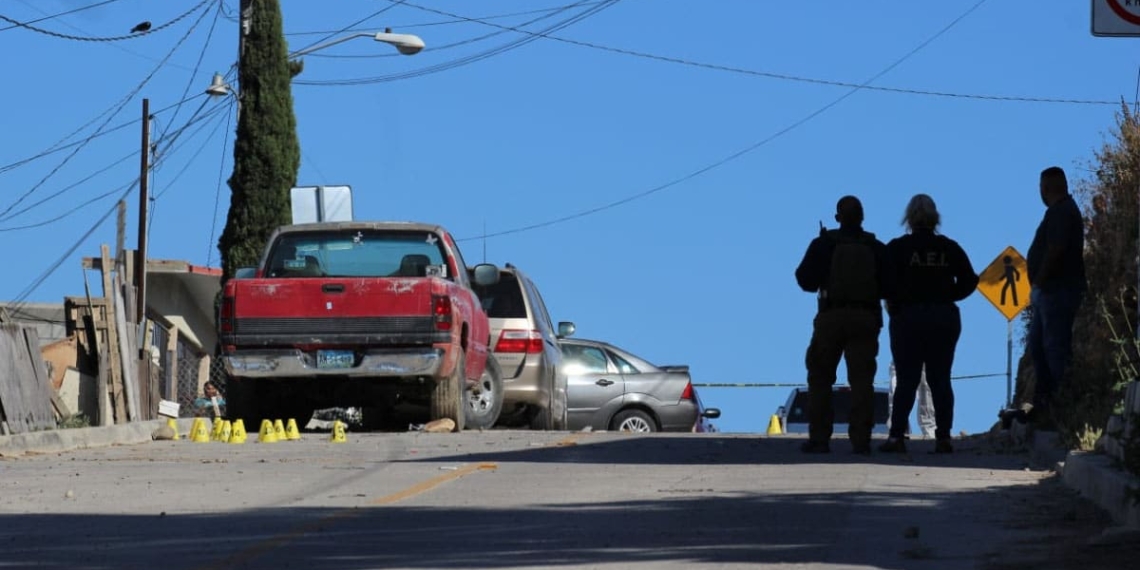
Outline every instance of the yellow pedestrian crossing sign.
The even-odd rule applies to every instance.
[[[1010,246],[1005,249],[980,275],[977,289],[1010,321],[1017,316],[1030,302],[1030,286],[1026,261],[1017,250]]]

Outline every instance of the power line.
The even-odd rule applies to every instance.
[[[760,388],[783,387],[807,387],[806,383],[695,383],[691,384],[695,387],[716,388]],[[951,377],[951,380],[967,380],[1006,377],[1006,373],[996,373],[992,374],[983,374],[956,376]]]
[[[47,197],[40,200],[13,214],[13,218],[48,201],[64,193],[89,181],[101,174],[133,158],[137,157],[137,153],[132,151],[104,167]],[[63,216],[42,222],[35,223],[19,226],[0,228],[0,232],[7,232],[34,228],[49,224],[70,214],[74,209]]]
[[[554,7],[483,16],[477,18],[483,20],[502,19],[521,16],[560,11],[571,5],[563,5]],[[471,18],[454,17],[448,20],[391,26],[396,29],[407,29],[429,27],[461,23],[471,23]],[[337,32],[319,31],[305,31],[303,32],[293,32],[284,34],[288,36],[321,35]],[[589,2],[580,2],[576,5],[583,6],[598,4],[604,0],[597,0]],[[364,31],[361,29],[348,29],[341,32],[358,31]]]
[[[512,28],[502,27],[497,31],[437,46],[428,46],[424,51],[437,52],[478,42],[510,32]],[[572,8],[577,7],[600,4],[599,0],[590,2],[579,2],[536,12],[544,15],[519,23],[516,28],[521,28],[553,17]],[[387,51],[378,53],[353,55],[347,54],[314,53],[313,56],[331,58],[367,58],[398,57],[402,54]]]
[[[87,200],[77,205],[57,216],[43,221],[25,225],[0,229],[0,232],[16,231],[41,227],[46,226],[61,220],[70,216],[90,205],[96,203],[117,192],[123,191],[137,183],[137,180],[123,185]],[[136,158],[133,152],[129,158]]]
[[[392,3],[379,10],[352,23],[336,31],[329,33],[320,39],[304,47],[297,50],[292,50],[295,52],[300,52],[320,44],[334,36],[341,34],[357,25],[361,24],[392,9],[401,4],[405,0],[390,0]]]
[[[214,17],[212,21],[203,45],[180,99],[181,101],[185,101],[192,86],[196,81],[203,60],[211,41],[221,13],[224,0],[219,0],[217,9],[214,13]],[[180,102],[175,108],[173,113],[170,119],[171,123],[176,119],[181,108],[182,103]],[[162,134],[166,134],[164,130]]]
[[[301,85],[359,85],[379,83],[423,76],[453,69],[505,53],[526,45],[542,37],[544,34],[563,29],[586,19],[616,4],[619,0],[604,0],[566,19],[553,24],[542,30],[542,34],[530,35],[521,39],[515,40],[488,50],[446,62],[406,72],[401,72],[378,77],[341,80],[310,81],[306,80],[295,80],[292,84]],[[582,1],[571,6],[578,7],[586,2]]]
[[[0,20],[6,21],[14,25],[9,27],[20,27],[35,32],[62,39],[89,42],[111,42],[138,38],[158,32],[173,25],[202,8],[207,4],[215,0],[202,0],[202,2],[170,21],[148,30],[119,36],[100,37],[80,36],[60,33],[33,26],[26,22],[21,22],[0,14]]]
[[[168,59],[175,53],[202,21],[207,12],[203,10],[198,19],[188,28],[186,32],[171,49],[157,66],[125,97],[121,101],[114,112],[104,121],[96,131],[97,135],[126,105],[157,73]],[[0,221],[8,220],[26,211],[27,208],[16,214],[8,215],[12,210],[39,189],[87,145],[95,137],[91,136],[83,141],[53,169],[37,183],[24,193],[12,204],[0,213]]]
[[[222,126],[223,122],[218,119],[208,134],[202,144],[191,156],[181,170],[165,184],[163,189],[154,195],[153,199],[156,200],[161,197],[172,188],[174,183],[186,172],[196,159],[205,149],[212,140]],[[211,123],[204,123],[195,134],[204,130]],[[212,111],[203,117],[217,114],[219,111]],[[193,139],[193,135],[191,135],[188,141]]]
[[[16,310],[20,310],[26,305],[26,301],[34,291],[46,281],[66,260],[72,254],[117,210],[117,202],[86,232],[59,258],[52,264],[35,280],[19,294],[11,306]],[[125,199],[130,193],[134,186],[133,184],[120,195],[119,201]]]
[[[157,59],[146,54],[135,51],[126,47],[120,42],[107,42],[102,45],[109,46],[136,57],[152,61],[157,61]],[[86,30],[61,19],[60,22],[63,26],[89,36],[92,34]],[[32,0],[16,0],[41,14],[49,14],[31,2]],[[190,68],[177,63],[167,62],[169,66],[189,71]]]
[[[30,229],[46,226],[70,216],[86,207],[136,183],[138,179],[135,175],[134,180],[105,193],[99,195],[73,207],[58,216],[38,222],[24,225],[5,228],[0,228],[0,233]],[[137,156],[137,152],[133,151],[109,165],[66,187],[55,194],[36,203],[21,211],[27,210],[86,182],[120,164]],[[175,135],[180,134],[191,126],[216,114],[222,107],[206,113],[199,118],[192,117],[187,123],[175,131]],[[155,171],[163,165],[171,154],[165,154],[157,157],[150,171]],[[186,170],[186,166],[175,177],[172,181],[177,180]],[[220,124],[219,122],[211,133],[211,139]],[[201,153],[202,148],[195,152],[194,158]],[[209,124],[199,127],[198,133]],[[192,135],[187,141],[194,139]],[[159,195],[165,193],[165,189]]]
[[[43,17],[23,22],[24,25],[31,24],[53,19],[109,4],[120,1],[121,0],[104,0],[104,1],[59,13],[47,15]],[[1,32],[16,28],[21,27],[19,24],[14,24],[0,29]]]
[[[456,240],[467,241],[520,233],[549,226],[584,217],[622,205],[657,193],[697,177],[744,156],[749,153],[760,148],[817,117],[862,89],[866,85],[885,75],[947,32],[988,1],[981,0],[936,33],[863,83],[795,122],[760,141],[733,153],[719,160],[681,177],[642,192],[599,206],[549,220],[492,233]]]
[[[77,206],[56,219],[61,219],[88,205],[103,199],[113,194],[118,190],[122,190],[114,205],[82,236],[59,258],[21,292],[10,306],[12,310],[17,311],[21,310],[32,293],[48,279],[66,260],[70,256],[116,211],[119,202],[125,199],[139,183],[140,178],[136,177],[132,181],[111,191],[95,197]],[[208,112],[200,118],[193,117],[170,136],[175,137],[190,127],[196,122],[215,113],[216,109]],[[155,160],[159,165],[170,155],[164,155]],[[190,136],[187,141],[192,140],[194,136]]]
[[[24,165],[79,145],[84,144],[100,137],[105,136],[139,123],[139,119],[130,120],[92,135],[86,139],[64,145],[60,143],[81,131],[101,117],[114,110],[113,106],[82,127],[45,150],[37,154],[0,167],[0,175]],[[153,117],[173,109],[178,105],[200,97],[205,97],[206,93],[200,93],[151,113]]]
[[[662,62],[786,81],[903,94],[950,98],[955,98],[1007,102],[1049,103],[1084,105],[1120,105],[1120,101],[1071,98],[996,95],[952,92],[898,87],[865,85],[850,82],[763,71],[654,54],[629,49],[613,47],[526,30],[519,27],[506,26],[476,18],[468,17],[408,2],[406,6],[424,11],[456,18],[506,31],[535,36],[576,46]],[[296,83],[309,85],[340,84],[331,82],[310,81]]]

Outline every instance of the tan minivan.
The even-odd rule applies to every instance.
[[[508,426],[529,425],[532,429],[557,430],[566,429],[567,414],[566,393],[567,379],[561,371],[562,353],[557,341],[574,333],[574,323],[561,322],[555,327],[539,291],[531,279],[509,262],[500,272],[500,278],[496,285],[473,287],[489,317],[492,351],[502,371],[504,392],[503,404],[499,425]]]

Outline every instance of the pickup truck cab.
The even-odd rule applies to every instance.
[[[437,225],[408,222],[326,222],[283,226],[273,233],[257,267],[225,282],[218,318],[218,331],[226,377],[228,414],[256,426],[263,419],[295,418],[304,423],[316,407],[355,406],[383,409],[401,401],[427,404],[432,419],[451,418],[459,431],[467,427],[492,427],[502,407],[502,378],[490,349],[489,323],[470,281],[492,285],[499,277],[499,268],[488,264],[475,265],[470,274],[452,235]]]

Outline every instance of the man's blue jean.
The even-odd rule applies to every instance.
[[[1046,291],[1034,287],[1031,293],[1031,307],[1033,311],[1027,340],[1034,366],[1036,381],[1033,402],[1035,410],[1044,411],[1048,410],[1058,388],[1064,380],[1066,371],[1072,359],[1072,331],[1075,318],[1083,298],[1083,291],[1069,288],[1057,288]]]

